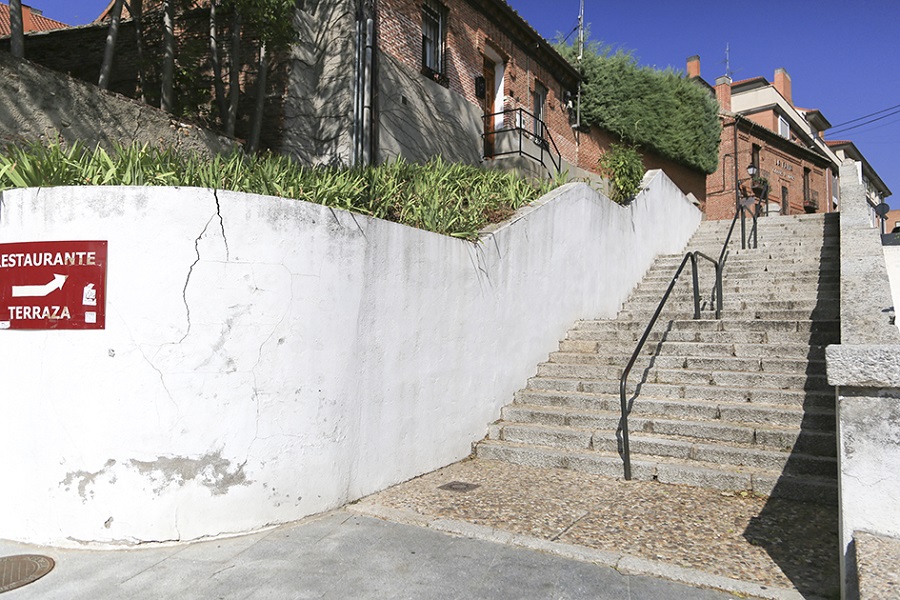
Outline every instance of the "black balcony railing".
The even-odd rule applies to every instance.
[[[551,177],[561,171],[561,155],[549,129],[544,122],[533,114],[521,108],[517,108],[482,116],[486,126],[483,134],[485,158],[493,158],[506,155],[517,155],[526,156],[538,162],[547,170]],[[502,125],[497,128],[495,124],[498,116],[502,116]]]

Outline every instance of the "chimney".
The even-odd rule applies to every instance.
[[[32,16],[31,8],[23,4],[21,6],[22,11],[23,29],[23,33],[27,33],[34,30],[34,26]]]
[[[722,110],[730,112],[731,110],[731,100],[732,92],[731,88],[732,78],[726,75],[717,78],[715,84],[716,98]]]
[[[775,71],[774,78],[774,87],[793,107],[791,78],[784,68],[779,68]]]
[[[693,55],[687,59],[687,78],[695,78],[700,77],[701,72],[700,69],[700,59],[699,55]]]

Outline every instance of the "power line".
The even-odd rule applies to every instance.
[[[846,125],[886,112],[899,108],[900,108],[900,104],[894,106],[871,113],[842,123],[837,124],[832,126],[832,129],[839,128]]]
[[[849,131],[863,127],[889,117],[900,114],[900,105],[884,110],[872,114],[881,114],[881,116],[869,119],[855,125],[847,127],[836,126],[831,128],[829,132],[832,135],[839,133],[842,134]],[[861,117],[852,121],[846,122],[849,123],[859,121],[873,115],[868,115],[865,117]]]

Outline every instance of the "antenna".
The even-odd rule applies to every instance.
[[[733,72],[730,67],[730,44],[726,42],[725,57],[725,75],[731,78],[733,74]]]

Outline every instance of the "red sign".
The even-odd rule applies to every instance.
[[[54,242],[32,242],[0,244],[0,329],[105,329],[105,292],[107,257],[107,241],[58,241]]]

